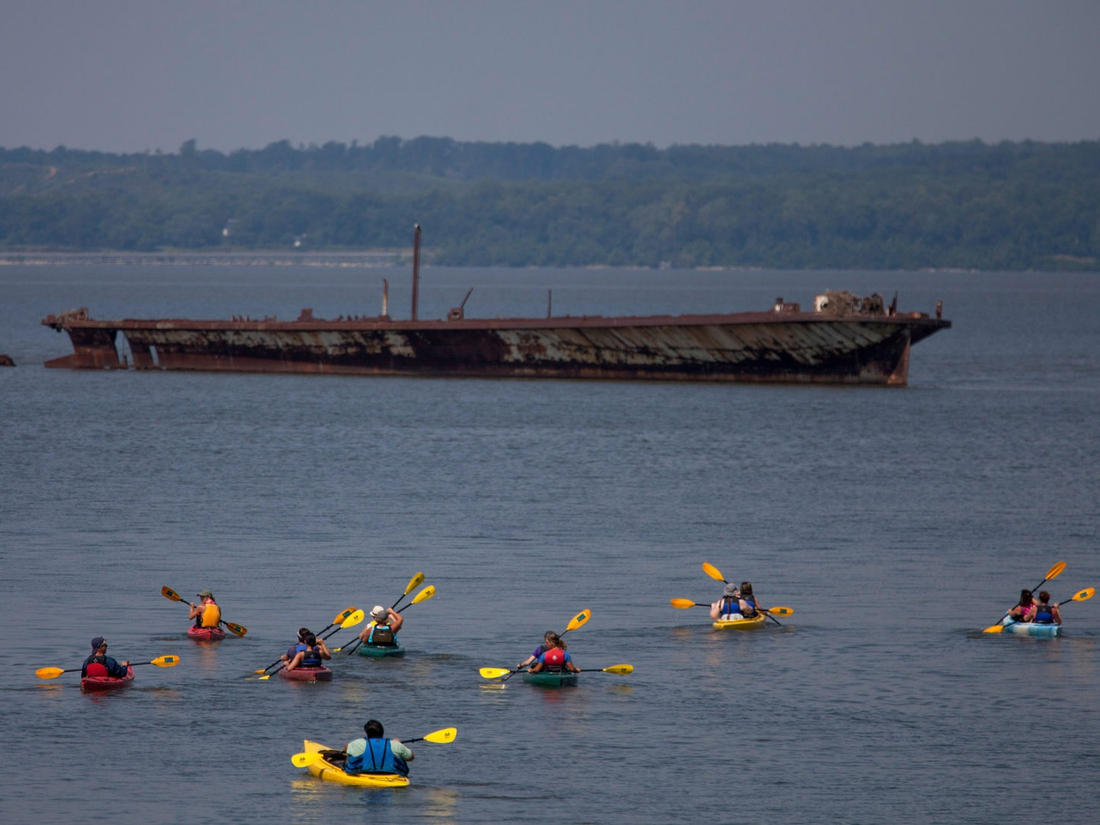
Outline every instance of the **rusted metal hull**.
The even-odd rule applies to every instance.
[[[83,369],[131,369],[379,375],[457,376],[780,383],[809,383],[901,386],[907,384],[910,346],[951,323],[919,313],[832,317],[816,312],[779,311],[717,315],[524,319],[465,319],[441,321],[394,321],[387,318],[328,321],[314,319],[307,310],[297,321],[204,321],[180,319],[97,321],[84,310],[46,318],[42,323],[69,334],[75,353],[45,363],[49,367]]]

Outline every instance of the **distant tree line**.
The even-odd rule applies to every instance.
[[[788,268],[853,268],[1100,269],[1100,143],[964,142],[850,147],[780,145],[655,147],[615,143],[586,148],[531,144],[458,142],[448,138],[382,138],[369,145],[335,143],[295,147],[285,140],[258,150],[212,151],[186,140],[177,153],[115,154],[74,150],[0,149],[0,251],[190,250],[370,250],[408,247],[414,222],[425,226],[425,255],[445,265],[526,265],[734,266]]]

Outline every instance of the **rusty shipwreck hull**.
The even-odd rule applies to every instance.
[[[521,319],[391,320],[387,317],[327,321],[315,319],[307,309],[297,321],[253,320],[209,321],[178,319],[98,321],[79,310],[46,318],[42,323],[70,335],[75,353],[46,363],[47,367],[63,368],[388,375],[461,376],[889,385],[907,384],[910,346],[951,323],[919,313],[833,317],[817,312],[784,311],[779,304],[774,311],[714,315]]]

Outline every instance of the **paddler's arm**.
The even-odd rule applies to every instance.
[[[391,749],[395,756],[397,756],[403,759],[407,762],[413,761],[415,757],[413,751],[396,739],[390,739],[390,745]]]

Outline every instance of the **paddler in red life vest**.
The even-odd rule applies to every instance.
[[[82,678],[89,677],[105,677],[122,678],[126,676],[129,662],[124,660],[121,664],[111,657],[106,656],[108,644],[103,637],[96,637],[91,640],[91,645],[93,652],[83,663],[81,674]]]
[[[396,635],[403,624],[403,618],[397,611],[377,604],[371,611],[371,622],[360,632],[359,637],[363,643],[381,646],[392,646],[397,644]]]
[[[551,643],[551,647],[540,656],[538,662],[527,672],[534,673],[545,671],[552,672],[579,672],[566,648],[566,644],[555,633],[555,640]]]
[[[220,622],[220,608],[216,603],[212,593],[208,590],[202,590],[197,594],[202,601],[197,605],[190,603],[190,609],[189,620],[195,620],[195,628],[217,628]]]
[[[710,616],[712,620],[734,620],[742,618],[740,603],[741,593],[738,587],[731,583],[725,585],[722,598],[711,605]]]
[[[347,755],[344,770],[351,775],[367,772],[397,773],[408,777],[409,769],[407,763],[414,759],[413,751],[396,739],[385,739],[383,725],[376,720],[369,720],[364,726],[365,738],[356,739],[346,745],[345,751]]]

